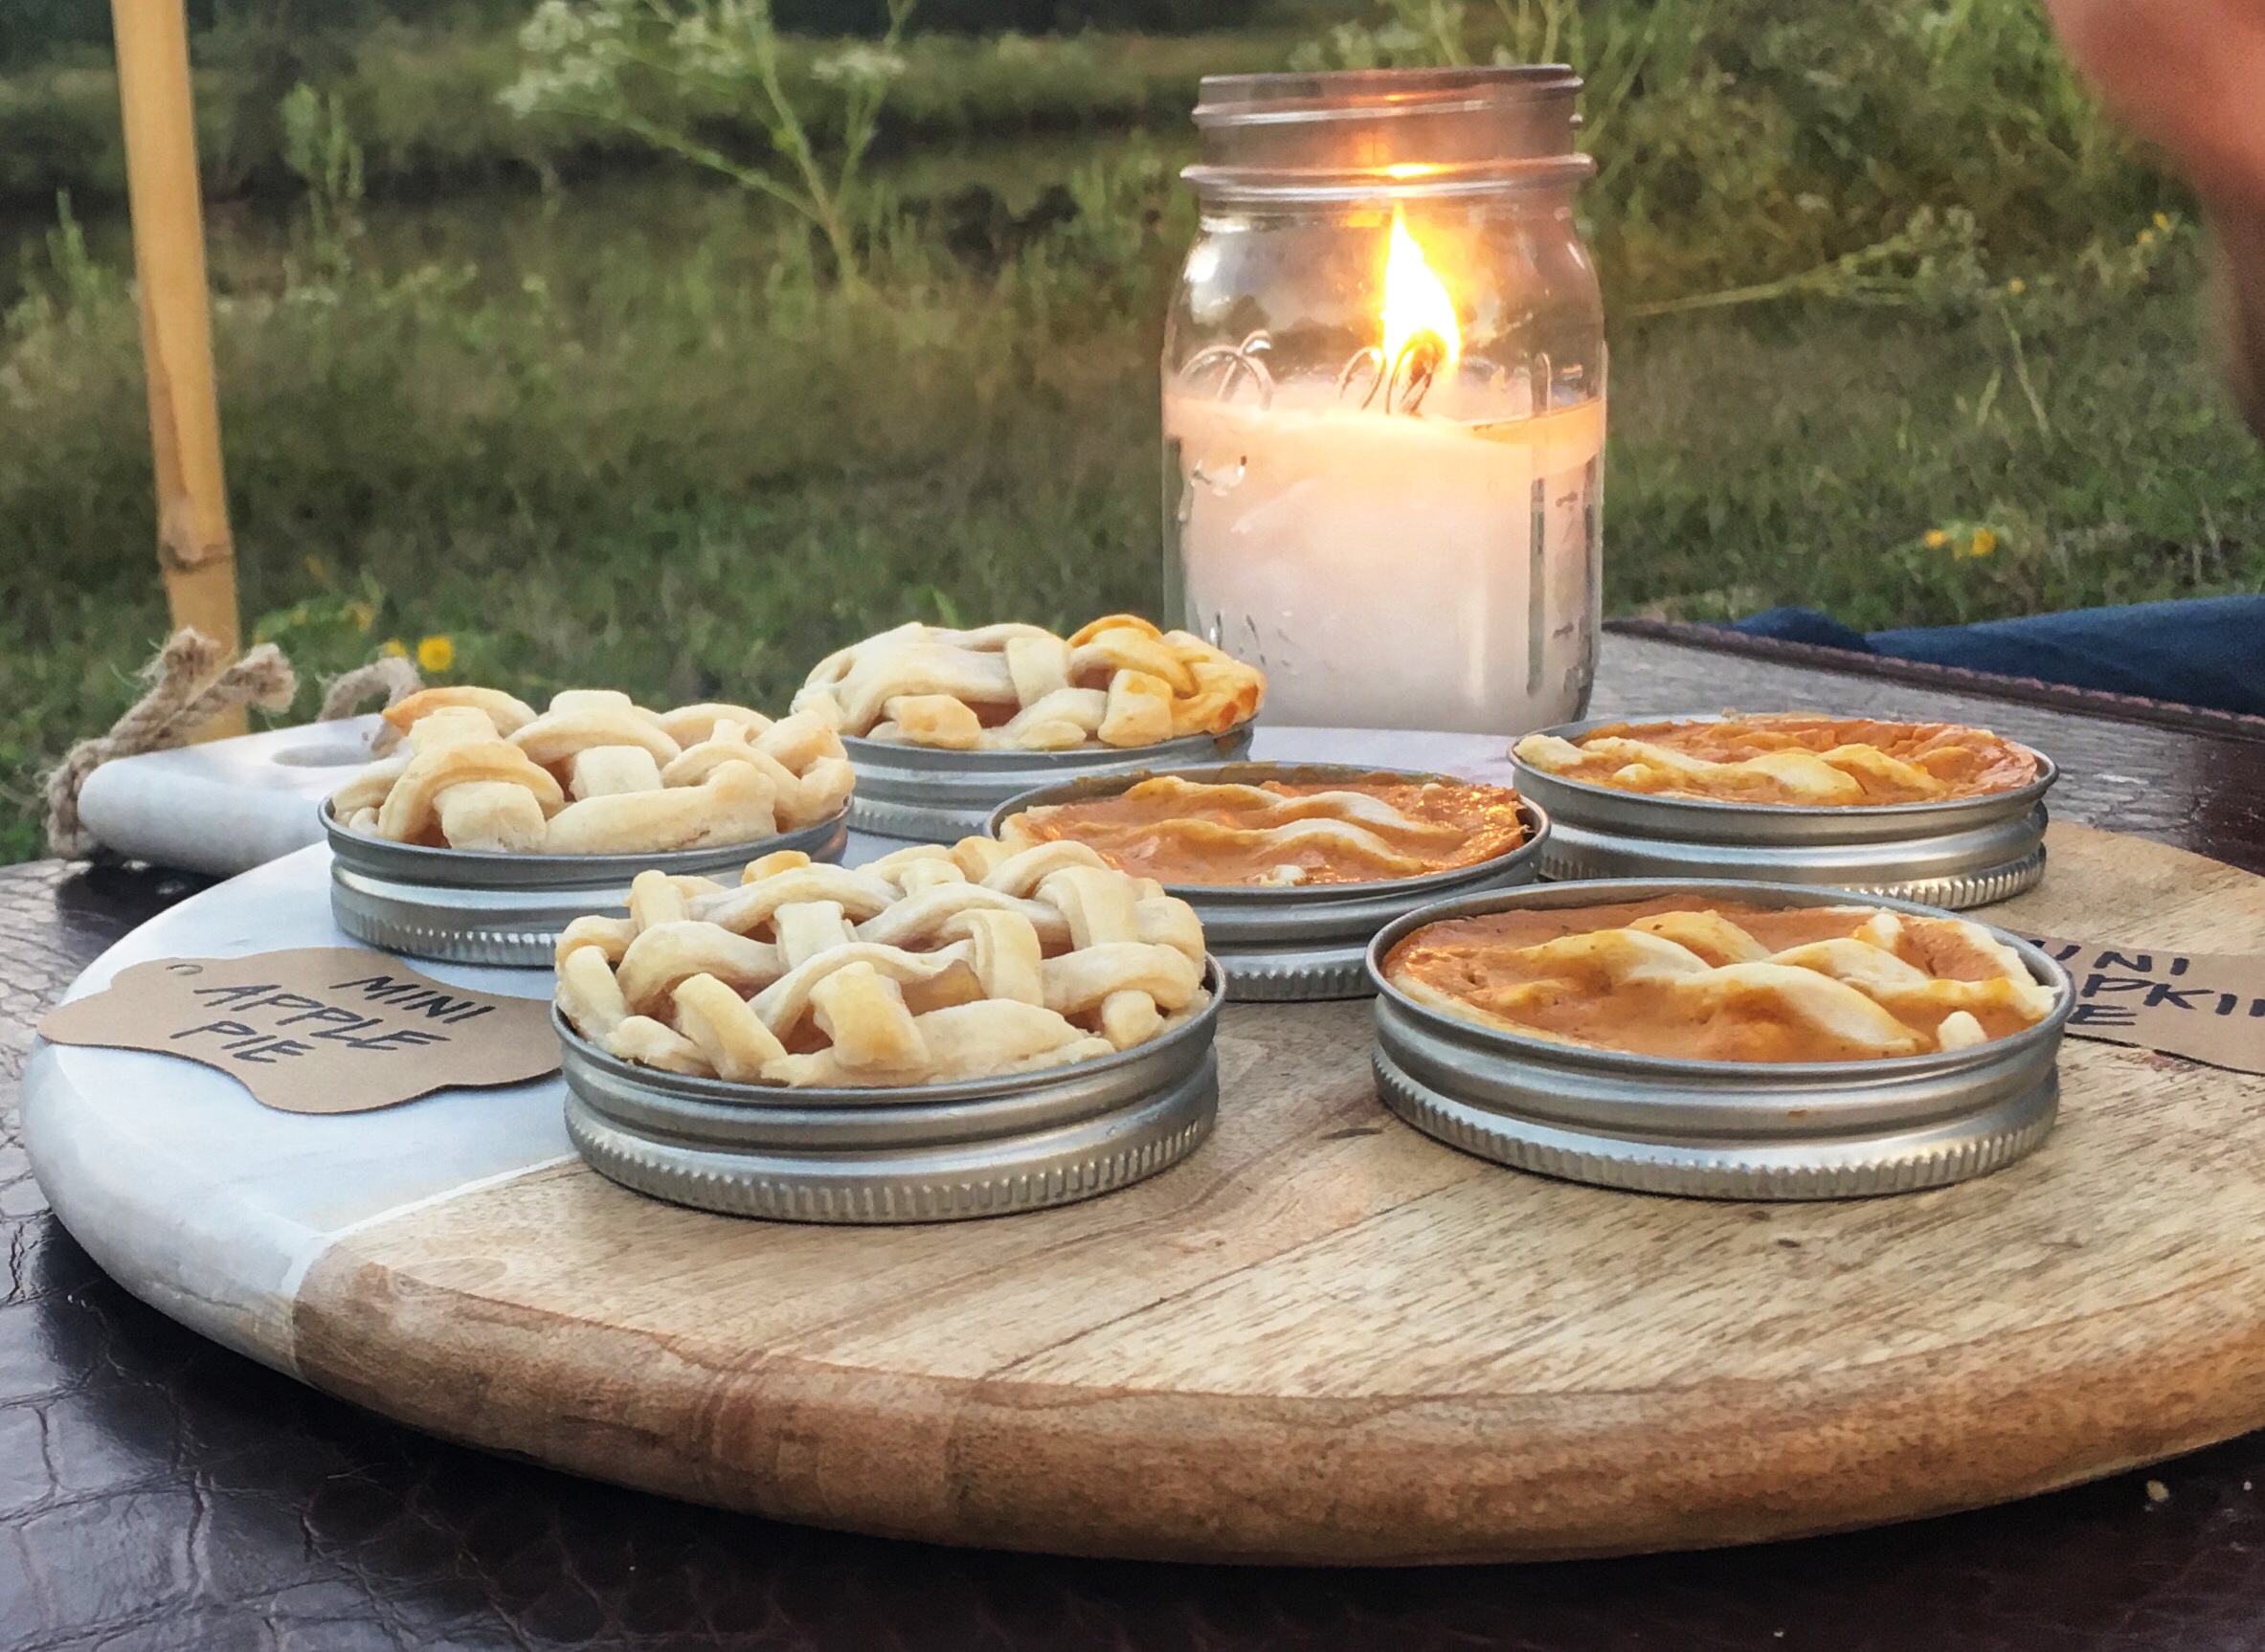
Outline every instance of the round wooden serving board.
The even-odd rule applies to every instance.
[[[2265,1425],[2265,1081],[2099,1042],[2067,1042],[2062,1124],[2038,1153],[1998,1175],[1941,1191],[1836,1205],[1726,1205],[1599,1191],[1512,1172],[1436,1145],[1386,1115],[1371,1094],[1367,1004],[1229,1008],[1218,1135],[1182,1167],[1125,1193],[1052,1213],[943,1226],[860,1230],[738,1222],[639,1198],[566,1160],[520,1103],[494,1104],[526,1138],[521,1162],[352,1219],[304,1217],[321,1241],[290,1268],[275,1321],[216,1331],[330,1391],[435,1432],[613,1481],[803,1522],[959,1544],[1194,1560],[1394,1563],[1521,1559],[1730,1543],[1866,1525],[1994,1502],[2103,1474]],[[2043,886],[1982,916],[2011,927],[2193,950],[2254,950],[2265,932],[2265,880],[2142,840],[2056,826]],[[71,1183],[56,1095],[96,1092],[85,1065],[47,1072],[33,1147],[72,1230],[117,1222]],[[419,1116],[478,1119],[482,1099],[460,1093],[353,1120],[281,1120],[302,1176],[327,1126],[396,1131],[409,1151]],[[79,1233],[106,1262],[122,1245]]]

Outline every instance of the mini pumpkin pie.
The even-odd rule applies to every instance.
[[[558,1009],[583,1038],[622,1060],[668,1071],[764,1085],[906,1086],[1019,1073],[1105,1057],[1153,1039],[1206,1004],[1202,926],[1192,909],[1153,882],[1115,871],[1082,844],[1052,843],[1017,854],[993,839],[968,838],[954,847],[909,847],[856,870],[814,863],[800,852],[777,852],[748,864],[739,886],[647,870],[633,882],[627,918],[581,917],[556,945]]]
[[[1917,724],[1788,714],[1605,726],[1570,740],[1546,734],[1528,735],[1513,748],[1517,758],[1535,770],[1563,779],[1666,797],[1772,805],[1844,807],[1940,802],[2017,791],[2035,783],[2042,770],[2037,753],[1989,731],[1954,724]]]
[[[1864,905],[1768,908],[1669,896],[1636,903],[1568,908],[1522,908],[1429,924],[1403,938],[1383,960],[1386,979],[1419,1004],[1508,1033],[1582,1046],[1708,1061],[1824,1061],[1910,1056],[1971,1046],[2016,1033],[2049,1016],[2055,994],[2033,978],[2018,954],[1982,926],[1961,919],[1905,914]]]
[[[575,855],[660,852],[752,842],[826,819],[842,810],[855,776],[837,734],[808,714],[774,721],[744,706],[708,703],[657,714],[616,691],[561,691],[541,713],[505,693],[479,687],[442,687],[409,696],[384,713],[390,751],[330,797],[331,814],[346,828],[402,843],[498,853]]]
[[[816,665],[792,704],[844,735],[941,749],[969,750],[1065,750],[1086,748],[1139,748],[1184,736],[1224,733],[1257,714],[1265,690],[1264,674],[1184,631],[1164,632],[1138,616],[1119,614],[1097,619],[1065,639],[1034,624],[1001,624],[953,631],[912,622],[839,651]]]
[[[1364,779],[1245,784],[1203,781],[1170,774],[1143,780],[1113,795],[1029,808],[1000,822],[999,838],[1014,851],[1063,840],[1084,843],[1125,872],[1180,885],[1305,886],[1397,880],[1473,865],[1516,849],[1526,837],[1516,791],[1502,787],[1379,774]]]

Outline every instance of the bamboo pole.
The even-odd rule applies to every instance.
[[[158,521],[158,554],[173,627],[191,626],[217,640],[232,657],[240,645],[235,559],[227,514],[216,401],[188,41],[183,0],[111,0],[154,458]],[[238,709],[208,726],[199,739],[244,732],[245,715]]]

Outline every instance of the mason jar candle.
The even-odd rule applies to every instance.
[[[1515,733],[1581,716],[1593,682],[1599,618],[1605,351],[1598,283],[1572,213],[1572,194],[1593,165],[1575,149],[1577,76],[1559,66],[1213,77],[1201,82],[1200,161],[1183,174],[1200,195],[1200,220],[1167,323],[1162,367],[1167,591],[1179,623],[1267,671],[1267,717],[1291,724]]]

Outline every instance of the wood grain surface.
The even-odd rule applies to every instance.
[[[349,1235],[313,1265],[295,1308],[300,1369],[317,1385],[437,1433],[594,1476],[797,1521],[953,1543],[1084,1553],[1246,1561],[1403,1563],[1537,1557],[1714,1545],[1859,1526],[1994,1502],[2117,1470],[2265,1424],[2265,1081],[2095,1042],[2064,1046],[2062,1124],[2036,1155],[1992,1177],[1934,1193],[1818,1206],[1720,1205],[1593,1190],[1507,1172],[1430,1142],[1386,1115],[1370,1091],[1366,1004],[1231,1007],[1222,1030],[1222,1099],[1217,1137],[1181,1168],[1118,1195],[1042,1215],[928,1228],[839,1230],[730,1220],[640,1199],[570,1165],[468,1194]],[[2255,950],[2265,931],[2265,880],[2160,844],[2057,825],[2042,887],[1984,916],[2007,926],[2200,950]]]

